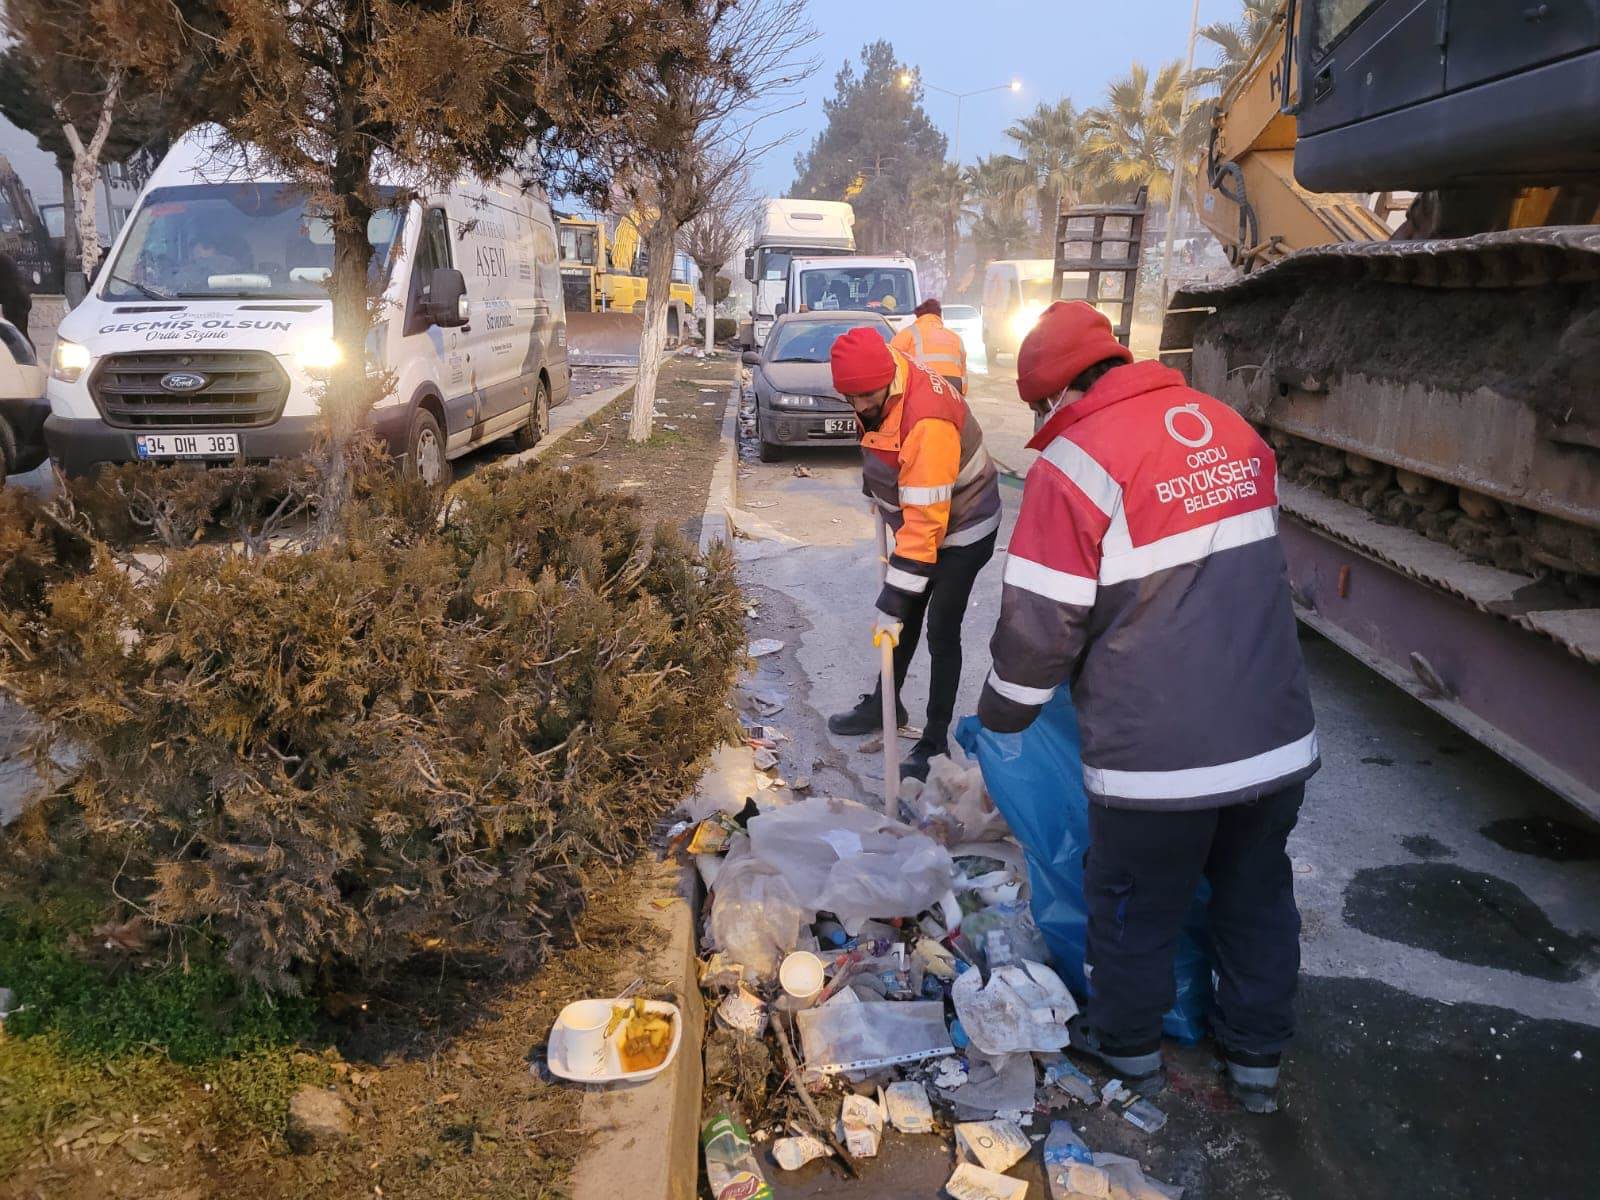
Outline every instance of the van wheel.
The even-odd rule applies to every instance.
[[[550,392],[547,384],[541,379],[538,384],[534,402],[530,411],[528,421],[514,433],[513,441],[517,451],[527,451],[538,445],[549,432],[550,424]]]
[[[405,469],[408,475],[434,487],[440,487],[449,483],[451,476],[451,466],[445,452],[445,438],[437,420],[429,410],[419,406],[414,414],[407,442]]]

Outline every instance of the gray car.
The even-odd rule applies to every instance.
[[[852,328],[866,326],[880,333],[887,343],[894,333],[885,319],[867,312],[810,311],[779,316],[760,351],[746,351],[742,360],[752,367],[760,461],[778,461],[785,447],[805,445],[855,445],[858,441],[857,424],[852,410],[831,384],[830,350],[835,339]]]

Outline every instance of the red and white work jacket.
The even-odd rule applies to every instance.
[[[1235,410],[1186,386],[1180,373],[1153,361],[1110,370],[1081,399],[1055,413],[1029,444],[1043,453],[1030,469],[1004,572],[1002,612],[992,643],[993,668],[980,699],[979,716],[988,729],[1012,732],[1026,727],[1059,686],[1070,683],[1081,732],[1085,787],[1093,800],[1117,808],[1188,810],[1248,801],[1308,778],[1320,765],[1315,727],[1277,527],[1276,465],[1272,450]]]

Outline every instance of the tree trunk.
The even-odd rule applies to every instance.
[[[698,263],[702,276],[702,283],[705,300],[705,313],[703,346],[705,353],[709,355],[714,352],[714,343],[716,316],[716,276],[722,264]]]
[[[641,334],[639,374],[636,381],[629,439],[642,442],[651,436],[657,383],[664,354],[666,319],[670,298],[671,270],[677,223],[664,213],[652,222],[646,236],[649,260],[643,330]]]
[[[76,216],[77,209],[71,164],[63,162],[59,167],[61,178],[63,206],[63,244],[62,267],[64,273],[81,267],[81,249]]]
[[[367,373],[365,346],[373,317],[367,279],[372,250],[368,230],[372,210],[368,197],[371,157],[366,140],[353,139],[337,151],[333,177],[336,198],[333,219],[334,262],[330,282],[333,339],[341,353],[322,390],[319,405],[328,440],[319,525],[321,534],[328,537],[336,530],[343,505],[350,495],[350,444],[375,399]]]
[[[96,188],[99,163],[119,101],[123,79],[121,70],[113,71],[102,99],[96,125],[87,145],[62,105],[57,104],[55,110],[72,153],[71,190],[75,203],[81,267],[86,277],[92,281],[100,256],[96,216]]]

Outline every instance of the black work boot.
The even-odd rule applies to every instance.
[[[882,726],[882,699],[880,691],[876,690],[862,695],[857,705],[845,712],[831,715],[827,722],[829,731],[840,736],[857,736],[880,731]],[[896,700],[896,718],[899,725],[905,724],[907,717],[906,708]]]
[[[901,780],[914,778],[925,783],[929,773],[932,759],[939,756],[948,754],[948,734],[940,734],[935,731],[924,731],[907,756],[901,763],[899,768]]]
[[[1098,1030],[1088,1024],[1086,1018],[1080,1014],[1067,1022],[1071,1047],[1098,1062],[1116,1075],[1133,1091],[1141,1096],[1151,1097],[1159,1093],[1166,1085],[1159,1038],[1141,1046],[1121,1046],[1108,1042]]]
[[[1278,1111],[1277,1091],[1281,1059],[1280,1053],[1258,1054],[1219,1047],[1223,1056],[1222,1068],[1226,1074],[1229,1093],[1249,1112],[1255,1114],[1270,1114]]]

